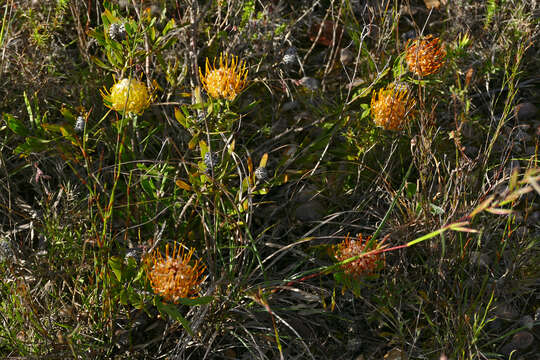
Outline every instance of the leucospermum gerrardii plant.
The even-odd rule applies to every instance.
[[[387,130],[400,130],[409,120],[412,116],[412,112],[416,103],[411,94],[406,84],[399,84],[393,83],[378,92],[374,91],[371,100],[371,112],[373,120],[377,126],[381,127]]]
[[[149,107],[153,100],[153,96],[148,90],[145,84],[142,82],[132,78],[130,79],[126,78],[117,82],[111,87],[110,91],[105,90],[105,92],[101,91],[106,106],[120,113],[130,113],[140,115]]]
[[[439,38],[430,35],[422,39],[409,40],[407,44],[405,57],[409,68],[412,72],[421,77],[433,74],[439,71],[445,61],[446,52]]]
[[[359,278],[365,275],[371,275],[378,269],[384,265],[384,254],[382,253],[369,254],[370,251],[382,249],[382,242],[373,242],[370,244],[371,237],[367,237],[364,241],[361,234],[358,234],[356,239],[352,239],[348,236],[340,243],[333,248],[335,258],[341,262],[354,257],[367,253],[366,255],[362,255],[357,259],[341,265],[342,271],[347,275],[353,278]]]
[[[223,98],[231,101],[235,99],[237,95],[241,93],[247,84],[247,80],[248,70],[245,61],[242,60],[238,61],[238,57],[231,56],[230,59],[228,54],[220,54],[219,61],[219,67],[216,67],[216,59],[215,57],[211,66],[208,58],[206,59],[205,72],[204,76],[200,68],[199,69],[200,79],[205,90],[212,98],[219,99]]]
[[[160,251],[156,249],[145,258],[146,274],[155,293],[162,296],[165,301],[171,303],[178,303],[180,298],[196,298],[199,292],[205,266],[198,260],[191,264],[190,263],[194,250],[192,247],[186,254],[181,244],[178,249],[175,243],[172,254],[169,254],[169,245],[166,246],[165,257],[163,257]]]

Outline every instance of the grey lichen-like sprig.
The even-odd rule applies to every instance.
[[[219,157],[217,153],[213,153],[209,151],[209,152],[206,153],[204,157],[204,162],[207,168],[207,170],[211,170],[214,169],[215,166],[219,165]]]
[[[108,34],[111,39],[115,41],[120,42],[126,39],[127,37],[125,26],[123,23],[114,23],[110,25],[108,30]]]
[[[6,238],[0,237],[0,263],[4,262],[13,258],[15,254],[14,253],[11,242]]]
[[[268,178],[268,172],[266,168],[264,167],[258,167],[255,171],[255,177],[259,180],[264,180]]]

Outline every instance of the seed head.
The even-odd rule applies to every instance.
[[[193,265],[189,264],[194,251],[192,247],[186,255],[184,252],[184,248],[181,244],[179,250],[175,244],[173,252],[171,256],[169,254],[169,245],[167,244],[165,257],[156,249],[145,259],[146,271],[147,276],[155,293],[161,295],[165,301],[172,303],[178,303],[179,298],[196,297],[200,289],[199,287],[202,280],[201,276],[205,269],[198,259]]]
[[[255,171],[255,177],[259,180],[264,180],[268,178],[268,172],[266,168],[264,167],[257,167]]]
[[[84,117],[82,116],[78,116],[75,124],[74,129],[76,133],[82,133],[84,130],[86,122]]]
[[[364,242],[360,233],[356,239],[350,239],[348,235],[345,240],[334,247],[334,255],[339,262],[343,261],[374,250],[382,248],[382,242],[374,243],[368,249],[367,245],[372,237],[368,237]],[[380,253],[378,254],[372,254],[364,255],[353,261],[342,265],[342,269],[346,274],[356,278],[366,275],[373,274],[375,270],[384,264],[384,255]]]
[[[122,22],[122,24],[118,23],[114,23],[110,25],[108,30],[108,34],[111,39],[115,41],[120,42],[126,39],[127,36],[125,26]]]
[[[302,78],[297,82],[301,85],[307,89],[311,91],[316,91],[319,89],[320,85],[320,84],[319,80],[315,79],[316,78],[308,77],[307,76]]]
[[[411,71],[421,77],[435,73],[442,67],[445,61],[446,52],[442,46],[439,38],[430,35],[423,39],[408,40],[406,50],[406,61]]]
[[[385,88],[373,93],[371,101],[371,111],[373,120],[377,126],[382,127],[387,130],[400,130],[407,121],[411,117],[411,113],[415,105],[415,101],[412,97],[406,85],[398,84],[392,84]]]
[[[10,242],[7,238],[4,238],[0,237],[0,263],[10,260],[14,257],[14,252],[12,246]]]
[[[205,154],[204,158],[204,162],[208,170],[210,170],[214,168],[214,166],[218,165],[219,161],[219,157],[217,153],[213,153],[209,151]]]
[[[291,67],[297,64],[298,60],[298,56],[297,49],[294,47],[289,47],[286,51],[282,59],[283,63],[287,66]]]
[[[203,75],[201,70],[199,67],[199,72],[202,84],[207,93],[215,99],[224,98],[231,101],[235,99],[238,94],[244,89],[247,83],[247,78],[248,70],[244,61],[238,61],[238,57],[232,56],[229,64],[229,56],[225,54],[225,61],[223,58],[223,54],[220,54],[219,63],[219,68],[216,68],[216,58],[214,58],[213,65],[210,65],[208,58],[206,60],[205,75]]]
[[[119,112],[133,113],[139,115],[141,114],[149,107],[153,100],[153,96],[148,91],[146,85],[142,82],[135,79],[128,79],[126,78],[114,84],[109,91],[105,90],[105,92],[101,91],[102,96],[107,106],[112,109]]]

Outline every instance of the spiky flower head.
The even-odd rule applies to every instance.
[[[373,242],[370,244],[371,237],[367,237],[364,241],[361,234],[358,234],[356,239],[351,239],[348,235],[345,240],[334,247],[334,255],[339,262],[343,261],[374,250],[382,249],[382,242]],[[384,264],[384,255],[380,253],[364,255],[353,261],[342,265],[342,269],[344,273],[352,277],[357,278],[366,275],[372,274],[380,267]]]
[[[371,112],[373,120],[377,126],[382,127],[387,130],[400,130],[412,115],[411,114],[416,102],[412,97],[410,92],[407,86],[403,84],[397,84],[393,83],[378,92],[373,92],[371,103]]]
[[[133,113],[139,115],[141,114],[149,107],[153,100],[153,96],[149,92],[145,84],[142,82],[135,79],[128,79],[126,78],[116,83],[111,87],[110,91],[105,90],[105,92],[101,91],[102,96],[105,101],[106,106],[118,112]]]
[[[430,35],[422,39],[418,38],[412,41],[410,39],[407,43],[406,52],[406,61],[411,71],[421,77],[436,73],[443,65],[445,61],[446,52],[441,43],[439,38]]]
[[[206,59],[205,76],[199,67],[199,72],[202,84],[207,93],[212,97],[216,99],[224,98],[231,101],[235,99],[238,94],[244,89],[247,83],[247,77],[248,71],[244,60],[238,61],[238,57],[231,56],[230,59],[227,53],[224,57],[222,52],[219,58],[219,68],[216,67],[216,57],[213,61],[213,65],[210,65],[208,58]]]
[[[145,259],[146,269],[147,276],[155,293],[161,295],[165,301],[172,303],[178,303],[180,298],[196,297],[200,289],[201,277],[205,269],[204,265],[200,264],[200,260],[195,261],[194,265],[190,265],[190,261],[194,251],[193,247],[186,254],[182,245],[177,249],[176,243],[171,256],[169,253],[169,245],[167,244],[165,257],[162,256],[160,251],[156,249]]]

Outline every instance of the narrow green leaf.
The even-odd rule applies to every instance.
[[[110,258],[108,262],[118,281],[122,281],[122,268],[123,264],[122,259],[116,256],[114,256]]]
[[[214,299],[213,296],[203,296],[205,297],[200,297],[193,299],[185,298],[181,298],[178,300],[181,304],[189,306],[204,305],[209,303]]]
[[[30,103],[26,93],[26,91],[24,91],[23,94],[24,99],[28,114],[29,115],[30,123],[34,124],[34,117]]]
[[[168,33],[173,27],[174,29],[175,23],[174,19],[171,19],[166,25],[162,31],[162,35],[164,35]]]
[[[183,114],[181,110],[177,107],[175,107],[175,117],[178,122],[185,128],[188,129],[189,127],[186,118]]]
[[[114,72],[114,69],[110,66],[106,64],[96,57],[91,57],[91,60],[98,66],[104,69],[109,71]]]
[[[10,114],[3,114],[3,117],[6,122],[8,127],[16,134],[22,136],[27,136],[29,132],[21,121]]]
[[[193,332],[188,321],[182,316],[176,305],[163,303],[159,300],[157,298],[154,302],[160,313],[165,313],[175,320],[179,321],[188,333],[192,336],[194,336]]]

